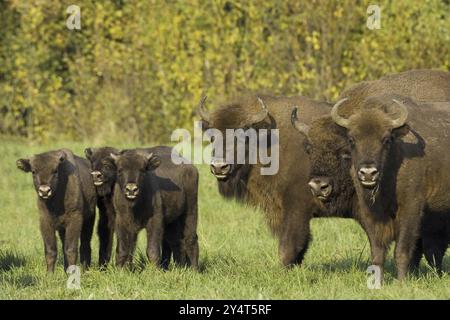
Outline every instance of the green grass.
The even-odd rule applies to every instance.
[[[167,272],[163,272],[144,262],[145,236],[141,232],[136,261],[141,261],[134,272],[118,270],[112,267],[103,272],[97,269],[98,241],[96,234],[93,240],[93,253],[94,267],[81,275],[81,290],[70,290],[66,288],[67,277],[62,268],[61,254],[58,255],[58,266],[54,275],[46,275],[42,241],[39,233],[35,191],[32,186],[31,176],[16,169],[14,160],[39,152],[64,146],[81,155],[84,144],[76,143],[38,146],[27,144],[22,141],[2,138],[0,145],[0,299],[450,299],[450,275],[439,277],[422,261],[419,274],[401,283],[395,280],[395,270],[391,253],[388,258],[385,283],[381,290],[368,290],[366,268],[370,265],[368,242],[360,227],[354,221],[339,219],[315,219],[312,224],[313,241],[301,267],[286,270],[280,266],[277,255],[277,243],[271,236],[260,213],[253,209],[221,198],[218,194],[215,181],[205,166],[200,166],[199,220],[200,261],[202,272],[197,273],[187,269],[172,268]],[[443,267],[449,272],[450,260],[448,254]]]

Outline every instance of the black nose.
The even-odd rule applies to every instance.
[[[221,160],[212,160],[210,165],[210,169],[213,174],[217,177],[224,177],[230,173],[231,171],[231,165]]]
[[[315,177],[310,180],[308,184],[310,187],[312,194],[316,197],[326,198],[330,195],[332,191],[332,187],[330,181],[330,179],[326,177]]]
[[[364,164],[366,165],[361,165],[358,171],[358,177],[362,184],[365,185],[372,185],[376,183],[380,175],[378,170],[376,166],[373,164]]]
[[[52,195],[52,191],[50,187],[51,186],[45,185],[40,185],[38,189],[38,194],[40,197],[45,199],[50,197]]]
[[[127,183],[125,187],[125,193],[126,197],[132,199],[136,198],[139,192],[139,190],[138,186],[134,183]]]

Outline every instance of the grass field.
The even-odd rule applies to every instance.
[[[85,145],[78,143],[62,143],[50,146],[39,146],[27,144],[19,140],[1,138],[0,152],[0,299],[450,299],[450,259],[448,252],[444,264],[447,274],[440,278],[422,261],[420,272],[402,283],[395,280],[395,270],[391,253],[388,257],[385,284],[380,290],[368,290],[366,269],[370,265],[367,239],[358,225],[352,221],[340,219],[315,219],[312,224],[313,241],[302,265],[291,270],[283,269],[278,262],[276,241],[271,237],[261,214],[252,208],[221,199],[217,191],[215,180],[205,166],[200,166],[199,220],[200,262],[202,271],[198,273],[189,270],[173,268],[167,272],[163,272],[145,263],[144,233],[140,235],[137,257],[137,267],[134,272],[118,270],[112,267],[105,271],[97,270],[98,240],[95,234],[93,240],[93,268],[81,275],[81,290],[66,289],[67,278],[62,267],[61,250],[59,251],[57,269],[54,275],[46,275],[42,241],[39,232],[35,193],[32,184],[31,176],[16,169],[15,160],[39,152],[66,146],[81,155]]]

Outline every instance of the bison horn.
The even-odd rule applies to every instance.
[[[310,128],[308,125],[299,121],[297,116],[298,108],[297,106],[294,106],[291,115],[291,122],[294,127],[301,133],[307,137],[308,137],[308,135]]]
[[[197,109],[198,113],[203,120],[207,122],[210,122],[210,116],[208,112],[204,107],[207,97],[206,95],[202,97]]]
[[[116,163],[118,161],[120,156],[114,153],[110,153],[110,157],[111,157],[114,163]]]
[[[257,97],[257,99],[260,104],[262,108],[261,112],[254,116],[252,120],[253,123],[257,123],[263,121],[266,117],[268,114],[268,109],[266,105],[263,100],[259,97]]]
[[[400,108],[400,114],[398,118],[394,120],[392,120],[392,126],[393,128],[397,128],[403,126],[405,123],[407,119],[408,115],[408,111],[405,105],[401,102],[395,99],[393,99],[393,102],[397,104]]]
[[[331,116],[334,122],[340,126],[345,127],[343,128],[348,128],[349,122],[349,120],[345,118],[340,116],[338,110],[340,105],[342,105],[346,100],[347,102],[348,98],[344,98],[340,100],[333,106],[333,107],[331,111]]]

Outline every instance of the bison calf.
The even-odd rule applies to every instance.
[[[54,269],[57,255],[57,248],[56,231],[58,231],[63,245],[65,270],[68,266],[77,264],[78,241],[81,237],[80,254],[80,260],[84,267],[89,267],[91,260],[91,249],[90,245],[95,217],[96,193],[90,175],[90,166],[88,161],[73,154],[70,150],[64,149],[38,154],[28,159],[17,159],[17,167],[23,171],[32,173],[34,186],[38,196],[38,205],[40,216],[40,229],[44,242],[47,271],[51,273]]]
[[[198,265],[197,217],[198,170],[190,164],[174,165],[169,154],[157,156],[145,149],[122,150],[118,155],[111,154],[112,163],[116,166],[117,177],[114,190],[113,202],[116,214],[116,232],[118,243],[116,263],[120,267],[132,262],[132,255],[135,249],[138,232],[145,228],[147,232],[147,258],[161,268],[167,269],[172,253],[176,263],[180,265],[187,265],[197,269]]]
[[[98,148],[86,148],[85,151],[86,158],[91,162],[92,169],[91,174],[97,193],[97,204],[100,216],[98,226],[98,233],[100,245],[99,248],[99,265],[104,267],[109,263],[112,254],[115,213],[112,200],[113,196],[113,191],[116,180],[116,174],[115,167],[110,160],[110,153],[118,154],[120,150],[110,147],[102,147]],[[165,146],[157,146],[157,147],[146,149],[151,152],[158,156],[164,154],[170,155],[172,148]]]

